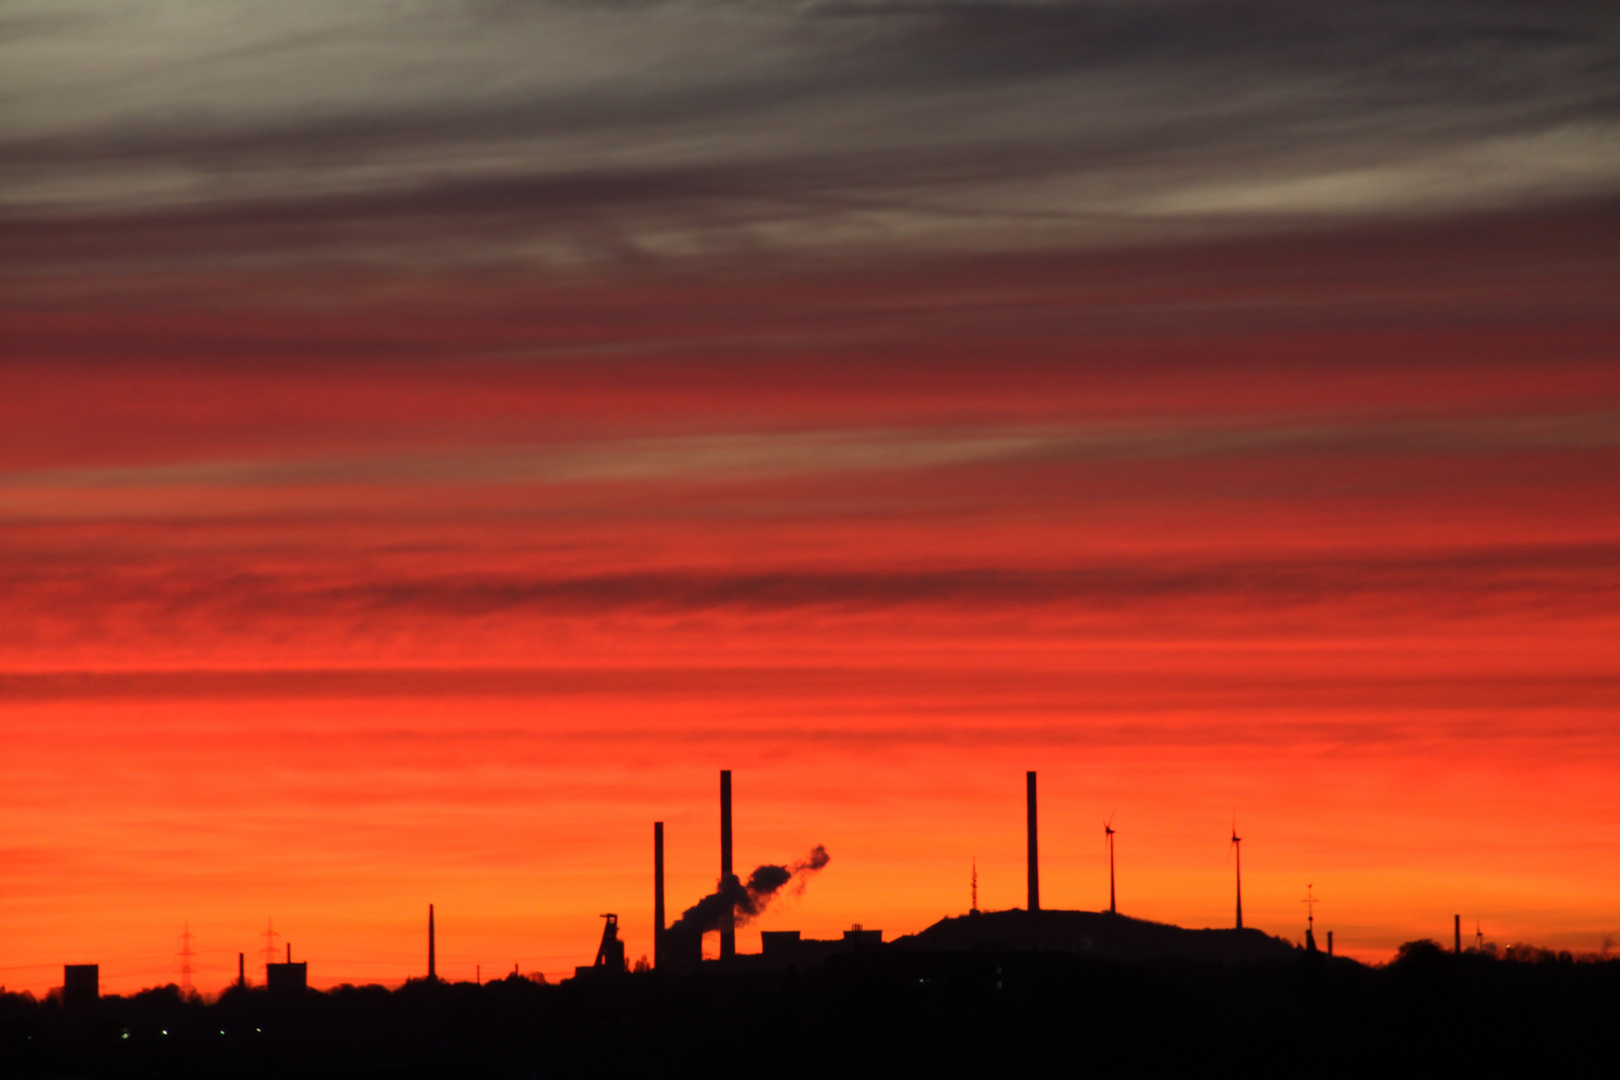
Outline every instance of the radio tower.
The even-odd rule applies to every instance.
[[[193,936],[189,929],[189,922],[186,922],[180,939],[181,947],[178,955],[180,961],[179,972],[181,977],[180,984],[182,996],[189,997],[194,993],[192,978],[194,971],[192,960],[196,955],[192,947],[193,943]]]
[[[276,941],[280,936],[273,928],[273,921],[267,917],[267,929],[261,936],[265,941],[265,947],[261,950],[266,967],[275,962],[277,954]],[[268,973],[266,969],[266,981],[268,984]]]
[[[976,856],[972,859],[971,881],[971,901],[970,912],[974,914],[978,914],[978,885],[976,865]]]

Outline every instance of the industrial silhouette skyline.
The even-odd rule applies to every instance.
[[[187,978],[174,924],[194,927],[192,986],[263,985],[289,937],[315,984],[423,976],[422,907],[436,904],[436,979],[588,965],[610,911],[631,961],[659,958],[644,881],[647,821],[665,822],[666,926],[717,890],[732,921],[697,942],[702,957],[762,952],[761,929],[836,942],[856,923],[904,937],[963,909],[1088,910],[1168,923],[1304,935],[1298,894],[1317,881],[1340,956],[1382,961],[1473,908],[1501,938],[1579,951],[1619,933],[1620,859],[1606,858],[1620,824],[1620,103],[1620,21],[1611,2],[1134,0],[419,0],[349,4],[16,0],[0,52],[0,786],[0,982],[44,995],[69,961],[96,960],[104,991]],[[757,899],[819,843],[836,859],[796,909],[782,896],[751,926],[736,911]],[[732,767],[736,816],[729,869],[714,855],[714,771]],[[1042,816],[1021,821],[1018,776],[1036,768]],[[1094,826],[1117,808],[1110,882]]]
[[[1304,933],[1296,946],[1247,928],[1243,925],[1241,844],[1234,819],[1227,844],[1234,863],[1236,901],[1233,933],[1254,935],[1225,941],[1217,930],[1184,931],[1176,927],[1119,916],[1117,900],[1114,814],[1104,822],[1110,900],[1105,912],[1047,911],[1040,904],[1039,802],[1036,770],[1025,771],[1025,849],[1027,902],[1024,908],[990,913],[979,909],[977,856],[970,857],[970,902],[967,914],[894,940],[902,948],[998,943],[1126,958],[1155,956],[1278,957],[1295,948],[1315,953],[1315,883],[1306,882]],[[799,963],[836,954],[850,947],[885,943],[880,932],[857,928],[830,942],[814,942],[795,931],[766,931],[762,953],[740,955],[735,947],[737,927],[758,917],[787,886],[801,893],[813,875],[831,862],[823,847],[816,845],[808,857],[786,864],[762,864],[744,880],[735,872],[733,778],[730,769],[720,771],[718,827],[719,854],[716,890],[687,907],[673,923],[666,923],[666,823],[653,822],[652,901],[654,923],[649,969],[691,970],[701,963],[700,939],[712,932],[718,941],[717,960],[722,966],[761,959]],[[293,963],[291,942],[282,943],[279,963],[275,944],[282,938],[271,917],[263,930],[264,985],[289,989],[308,985],[308,961]],[[617,914],[607,914],[593,962],[576,967],[577,978],[625,972],[630,969]],[[421,977],[431,984],[439,981],[436,903],[427,903],[425,968]],[[189,922],[181,935],[180,992],[191,994],[194,952]],[[238,953],[234,987],[248,988],[243,953]],[[1453,917],[1453,952],[1461,954],[1461,915]],[[1476,919],[1475,951],[1482,951],[1485,944]],[[1333,931],[1327,931],[1328,955],[1333,954]],[[74,994],[85,996],[82,974]],[[1117,922],[1096,923],[1097,913]]]
[[[103,997],[96,964],[66,965],[60,992],[44,1000],[0,992],[0,1052],[45,1076],[62,1067],[150,1070],[154,1061],[196,1069],[276,1075],[341,1075],[369,1062],[409,1063],[422,1074],[520,1076],[540,1065],[610,1074],[629,1066],[731,1075],[731,1062],[712,1059],[717,1038],[752,1060],[774,1047],[816,1045],[815,1075],[826,1070],[829,1047],[857,1053],[862,1063],[927,1063],[935,1070],[1072,1053],[1077,1034],[1134,1049],[1118,1065],[1174,1061],[1183,1069],[1240,1051],[1250,1062],[1294,1063],[1330,1019],[1348,1036],[1335,1061],[1363,1063],[1444,1044],[1453,1063],[1494,1041],[1483,1037],[1511,1014],[1544,1036],[1584,1029],[1620,1001],[1620,960],[1486,948],[1476,922],[1476,946],[1463,951],[1460,915],[1453,915],[1453,949],[1423,940],[1408,942],[1388,966],[1372,968],[1335,956],[1331,930],[1324,954],[1315,945],[1315,882],[1305,883],[1303,943],[1241,927],[1191,930],[1119,914],[1112,890],[1107,911],[1062,910],[1040,905],[1037,773],[1025,772],[1026,907],[981,912],[974,889],[968,912],[891,939],[857,922],[836,939],[811,939],[797,931],[763,930],[760,953],[721,951],[705,962],[690,947],[703,933],[732,934],[792,881],[801,888],[830,861],[819,844],[808,859],[786,866],[763,864],[744,881],[735,873],[732,772],[721,772],[717,888],[665,927],[665,827],[653,827],[654,962],[630,966],[617,912],[604,913],[595,955],[560,986],[518,972],[486,983],[477,964],[472,983],[440,978],[437,903],[427,904],[423,971],[397,988],[342,986],[318,992],[287,941],[280,962],[267,962],[264,986],[249,986],[241,952],[235,981],[210,1002],[181,985]],[[1267,1017],[1268,1037],[1284,1044],[1251,1044],[1235,1017]],[[1511,1039],[1489,1059],[1499,1066],[1527,1043]],[[1444,1026],[1432,1022],[1435,1007],[1447,1009]],[[1104,826],[1111,857],[1113,815]],[[191,956],[188,924],[181,956]],[[1460,1053],[1452,1035],[1469,1035]]]

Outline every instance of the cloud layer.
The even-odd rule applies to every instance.
[[[405,4],[11,4],[1,47],[0,205],[11,222],[96,221],[183,235],[218,259],[266,249],[332,258],[403,257],[432,262],[540,261],[555,264],[745,251],[888,246],[1055,247],[1323,218],[1445,212],[1611,194],[1620,186],[1620,107],[1610,73],[1620,50],[1620,23],[1600,5],[1418,2],[1357,6],[1313,2],[1210,5],[1179,0],[1019,0],[823,3],[713,0],[604,4],[419,1]]]

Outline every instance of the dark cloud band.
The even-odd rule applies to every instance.
[[[151,233],[188,235],[201,253],[263,244],[268,234],[330,258],[434,243],[439,258],[561,261],[825,246],[1056,246],[1143,237],[1201,223],[1435,212],[1611,194],[1620,188],[1620,98],[1609,75],[1620,53],[1620,23],[1600,5],[1421,2],[1347,6],[1339,3],[904,2],[900,3],[494,4],[356,5],[341,19],[297,3],[258,19],[215,12],[182,37],[142,7],[27,22],[0,52],[18,108],[0,134],[0,205],[14,222],[148,222]]]

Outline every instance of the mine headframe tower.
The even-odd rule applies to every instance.
[[[618,915],[611,913],[601,915],[605,921],[602,939],[593,967],[598,970],[603,970],[615,974],[623,973],[626,969],[624,942],[618,938]]]

